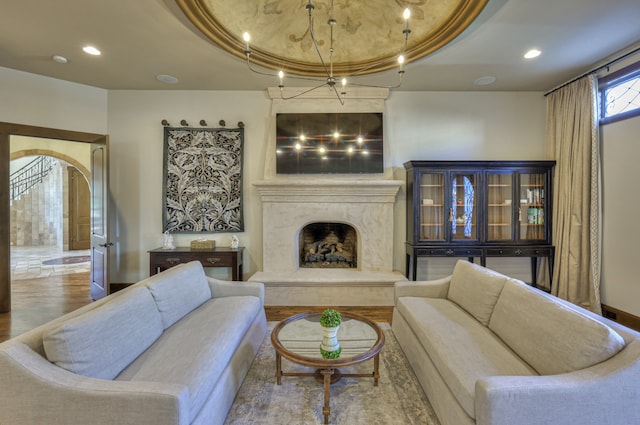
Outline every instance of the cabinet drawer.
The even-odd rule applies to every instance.
[[[233,261],[232,257],[225,255],[218,255],[211,253],[201,254],[203,255],[179,255],[181,254],[169,255],[155,256],[154,261],[155,265],[162,268],[166,268],[192,261],[200,261],[205,266],[229,267],[233,266]]]
[[[537,247],[533,248],[529,247],[507,247],[503,248],[488,248],[486,256],[503,256],[516,257],[520,256],[525,257],[550,257],[552,254],[552,248],[545,248]]]
[[[447,257],[482,257],[482,249],[476,248],[452,248],[421,248],[416,250],[416,255],[419,256]]]
[[[547,247],[543,248],[539,247],[534,247],[536,248],[522,248],[523,253],[522,255],[533,257],[548,257],[552,256],[553,252],[553,249]]]
[[[417,256],[439,256],[437,257],[444,256],[453,256],[453,251],[452,249],[442,248],[421,248],[415,250]]]
[[[458,248],[454,249],[454,255],[457,257],[481,257],[482,255],[482,249],[472,248]]]

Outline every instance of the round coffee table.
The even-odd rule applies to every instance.
[[[323,409],[324,421],[327,425],[330,412],[330,385],[338,381],[343,377],[369,377],[374,379],[374,386],[378,386],[379,374],[379,354],[385,342],[384,333],[376,323],[359,315],[348,313],[341,313],[342,323],[338,332],[338,340],[342,349],[341,357],[334,359],[323,359],[320,350],[320,344],[323,334],[319,321],[321,313],[305,312],[290,317],[278,323],[274,328],[271,335],[271,341],[276,353],[276,382],[280,385],[282,376],[313,376],[320,382],[324,384],[324,404]],[[358,364],[373,358],[373,373],[362,374],[350,373],[341,373],[339,368]],[[283,372],[282,367],[282,357],[301,365],[316,368],[316,372]]]

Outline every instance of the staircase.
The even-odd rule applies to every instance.
[[[12,246],[62,246],[63,238],[63,178],[63,168],[55,158],[40,156],[10,176],[10,189],[11,203],[10,214],[11,222],[10,237]]]

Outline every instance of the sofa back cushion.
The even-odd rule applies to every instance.
[[[184,316],[192,311],[211,298],[211,291],[201,263],[197,261],[192,261],[166,270],[145,280],[145,284],[151,292],[161,316],[164,329],[168,328]]]
[[[457,304],[477,319],[483,325],[487,326],[491,317],[493,310],[504,285],[508,277],[494,271],[473,263],[463,260],[459,260],[456,264],[452,275],[447,298]]]
[[[623,348],[625,344],[623,338],[607,325],[558,302],[553,297],[514,279],[510,279],[505,285],[496,305],[489,326],[506,344],[541,375],[560,374],[582,369],[607,360]]]
[[[43,335],[43,344],[47,359],[60,367],[80,375],[103,379],[113,379],[152,344],[163,332],[162,322],[154,300],[146,287],[138,287],[130,290],[125,294],[119,294],[113,300],[83,314],[64,322]]]

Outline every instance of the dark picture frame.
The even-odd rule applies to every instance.
[[[228,232],[237,232],[244,231],[242,196],[242,176],[244,129],[164,127],[163,208],[163,230],[172,233]]]

